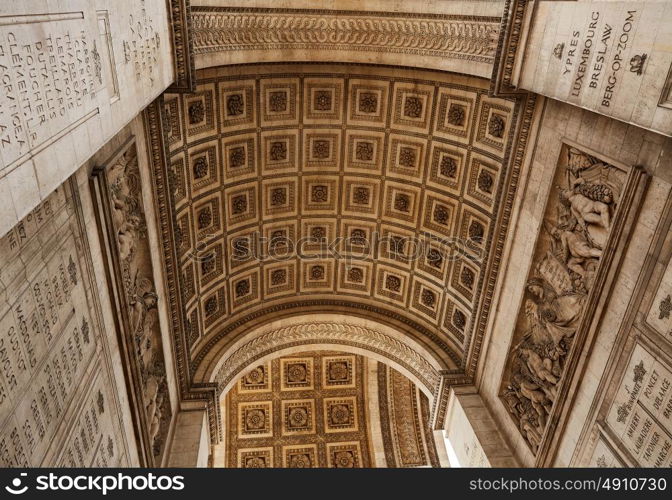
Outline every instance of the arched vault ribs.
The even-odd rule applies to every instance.
[[[386,363],[410,379],[428,397],[433,415],[442,404],[436,398],[446,389],[449,367],[442,361],[433,356],[430,350],[403,333],[387,325],[362,318],[335,314],[313,314],[280,319],[265,324],[240,335],[237,340],[219,349],[213,348],[216,355],[208,357],[196,372],[194,383],[216,384],[218,397],[225,394],[233,387],[237,380],[255,365],[280,356],[308,350],[336,350],[358,354]],[[217,434],[221,435],[221,421],[217,418]],[[436,428],[436,416],[432,415],[432,422]]]
[[[489,81],[446,72],[345,64],[309,65],[282,64],[216,68],[198,74],[195,94],[167,94],[147,109],[147,125],[160,235],[181,400],[187,402],[207,400],[215,408],[217,394],[250,362],[286,348],[327,343],[354,348],[394,364],[428,392],[437,393],[436,380],[445,375],[452,385],[474,377],[498,276],[507,229],[533,115],[534,99],[494,98],[489,95]],[[288,319],[307,313],[348,315],[378,322],[346,327],[341,319],[306,331],[316,333],[313,339]],[[253,343],[254,353],[235,352],[271,318],[289,320]],[[392,335],[378,324],[386,324],[403,334]],[[439,375],[422,365],[423,358]]]

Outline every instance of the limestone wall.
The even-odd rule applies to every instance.
[[[142,186],[150,183],[142,119],[138,117],[119,133],[0,240],[0,437],[0,460],[3,465],[122,466],[136,466],[142,463],[137,442],[132,408],[134,396],[127,392],[127,362],[123,352],[106,263],[106,252],[91,182],[91,173],[95,166],[105,165],[133,138]],[[169,402],[172,408],[177,408],[177,391],[164,301],[158,300],[158,330],[161,334]],[[151,191],[142,190],[149,249],[153,259],[157,255],[155,218]],[[153,279],[160,297],[165,297],[159,264],[156,260]],[[161,438],[168,441],[159,448],[169,447],[173,421],[169,417],[168,428]],[[168,463],[168,453],[163,453],[159,465]]]
[[[173,81],[173,60],[166,3],[143,0],[70,0],[66,3],[53,0],[31,0],[21,2],[4,2],[0,8],[0,173],[0,197],[4,204],[0,217],[0,236],[4,234],[75,171]]]
[[[134,444],[122,422],[127,410],[118,366],[114,335],[103,324],[93,260],[89,251],[84,216],[76,184],[68,180],[10,231],[0,242],[0,357],[2,364],[0,379],[0,460],[3,466],[127,466],[136,463]]]
[[[631,302],[640,301],[644,292],[638,291],[638,282],[648,282],[648,275],[661,257],[659,239],[668,232],[665,215],[672,185],[671,139],[557,101],[546,100],[536,144],[517,199],[517,223],[510,233],[506,272],[501,277],[497,299],[497,312],[491,323],[487,351],[482,359],[478,382],[481,394],[521,463],[531,465],[535,463],[535,455],[503,404],[501,383],[506,353],[511,347],[511,335],[516,317],[521,306],[527,272],[538,235],[543,232],[542,220],[559,156],[567,144],[620,165],[642,165],[651,177],[641,208],[627,241],[628,245],[619,267],[612,271],[614,282],[605,292],[609,300],[605,307],[597,312],[600,321],[593,341],[588,341],[581,355],[589,358],[577,376],[579,381],[575,390],[559,403],[570,409],[555,432],[560,438],[546,459],[550,463],[561,466],[576,462],[579,457],[572,458],[576,450],[587,445],[584,426],[596,418],[600,402],[614,376],[610,370],[619,364],[609,358],[621,353],[622,342],[617,342],[633,319]],[[666,351],[659,334],[657,341],[658,351]],[[659,355],[657,360],[664,363],[670,359]],[[626,378],[622,384],[632,387]]]
[[[669,2],[601,2],[539,1],[536,6],[521,65],[518,86],[548,96],[668,135],[672,135],[672,49],[672,30],[669,23],[672,7]]]
[[[473,387],[467,386],[451,388],[446,415],[445,429],[443,433],[446,439],[450,442],[460,467],[516,467],[517,463],[502,438],[497,425],[484,405],[482,399]]]

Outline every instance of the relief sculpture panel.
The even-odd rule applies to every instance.
[[[537,241],[502,381],[500,397],[533,453],[537,454],[552,415],[558,412],[566,395],[561,391],[573,370],[570,362],[581,350],[586,340],[586,332],[596,312],[597,297],[606,289],[603,280],[613,255],[614,226],[622,217],[619,209],[630,178],[625,168],[618,167],[571,146],[563,145],[543,219],[542,229]]]
[[[145,465],[161,466],[172,413],[169,396],[157,307],[158,297],[155,289],[143,202],[136,144],[132,139],[112,159],[107,166],[98,168],[94,173],[93,187],[97,197],[100,220],[104,219],[108,237],[108,270],[115,284],[119,326],[121,331],[120,342],[124,348],[125,366],[134,391],[132,400],[136,424],[141,429],[142,441],[140,448],[144,451]]]

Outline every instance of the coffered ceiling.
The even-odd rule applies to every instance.
[[[184,312],[184,355],[192,369],[235,329],[248,323],[306,311],[343,311],[392,323],[429,346],[450,372],[473,374],[488,313],[530,120],[531,106],[527,102],[488,97],[488,81],[446,73],[356,65],[249,65],[200,70],[195,94],[164,95],[163,126],[168,153],[168,185],[156,184],[157,199],[166,204],[174,231],[162,233],[167,256],[175,255],[175,265],[167,265],[174,318]]]
[[[439,466],[433,435],[428,426],[428,400],[412,382],[391,368],[363,356],[337,352],[302,352],[256,365],[240,378],[222,402],[226,422],[225,459],[214,466],[253,468],[280,467],[297,468],[328,467],[335,468]]]

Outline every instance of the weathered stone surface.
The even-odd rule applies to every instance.
[[[36,0],[25,2],[7,2],[0,11],[0,79],[2,86],[0,97],[0,186],[9,192],[0,222],[0,236],[5,233],[57,187],[173,81],[173,71],[169,15],[165,4],[143,0],[135,2],[93,2],[79,0],[57,3]]]
[[[111,361],[114,346],[108,345],[96,300],[97,286],[91,272],[91,258],[84,236],[79,200],[73,183],[67,181],[0,240],[0,357],[3,363],[0,378],[0,460],[5,467],[55,465],[70,467],[125,466],[132,462],[122,430],[121,418],[125,411],[120,406]]]

